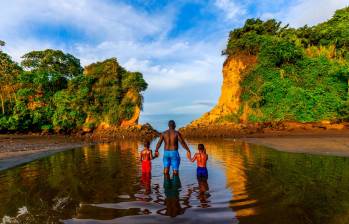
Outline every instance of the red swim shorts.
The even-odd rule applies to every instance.
[[[151,161],[149,160],[145,160],[143,161],[142,162],[142,173],[150,173],[151,171]]]

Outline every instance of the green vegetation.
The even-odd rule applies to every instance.
[[[67,133],[85,128],[92,129],[102,123],[118,126],[122,121],[131,117],[136,107],[142,108],[143,99],[141,93],[147,88],[147,84],[144,80],[141,73],[127,71],[119,65],[115,58],[110,59],[90,65],[83,69],[80,64],[80,60],[73,56],[58,50],[47,49],[43,51],[33,51],[26,54],[22,57],[21,66],[14,62],[9,55],[0,50],[0,98],[1,102],[0,121],[0,132],[24,131],[45,132],[60,132]]]
[[[231,56],[244,52],[257,57],[257,64],[245,74],[241,81],[242,91],[241,97],[242,105],[250,107],[248,117],[251,122],[277,121],[290,120],[304,122],[309,122],[325,120],[331,120],[340,121],[349,120],[349,50],[349,7],[337,11],[332,19],[312,27],[307,26],[296,29],[281,25],[281,23],[274,20],[262,21],[258,19],[249,19],[242,28],[231,31],[226,50],[222,53]]]

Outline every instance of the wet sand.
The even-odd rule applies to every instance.
[[[90,143],[81,140],[63,136],[42,136],[20,135],[0,135],[0,170],[3,170],[12,167],[35,160],[62,151],[83,146],[85,145],[89,145]]]
[[[269,147],[277,150],[282,151],[297,153],[304,153],[325,155],[342,156],[349,157],[349,135],[344,135],[324,136],[318,135],[316,136],[292,136],[270,137],[248,138],[243,138],[243,140],[249,143],[261,145]]]

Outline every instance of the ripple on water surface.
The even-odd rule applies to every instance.
[[[137,142],[126,141],[110,144],[104,144],[67,151],[11,169],[0,172],[0,222],[9,223],[133,223],[265,223],[349,223],[349,162],[348,158],[318,156],[280,152],[247,143],[226,140],[218,141],[203,140],[209,156],[209,178],[198,180],[195,175],[196,167],[186,159],[183,149],[180,153],[182,157],[179,177],[162,175],[162,160],[158,158],[153,161],[152,175],[141,175],[138,155],[140,146]],[[192,151],[196,151],[195,144],[199,142],[191,141]]]

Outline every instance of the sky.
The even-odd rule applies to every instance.
[[[243,25],[244,21],[249,18],[259,18],[264,19],[275,18],[293,27],[315,24],[329,19],[337,9],[342,8],[349,5],[349,0],[204,0],[102,0],[0,0],[0,40],[7,42],[3,50],[12,56],[14,60],[20,62],[20,58],[23,54],[32,50],[41,50],[49,48],[58,49],[71,54],[80,59],[83,66],[112,57],[116,57],[121,65],[131,71],[138,71],[142,73],[149,86],[144,95],[145,100],[142,115],[167,114],[201,114],[210,110],[218,100],[222,81],[222,65],[226,57],[220,54],[225,47],[230,31]]]

